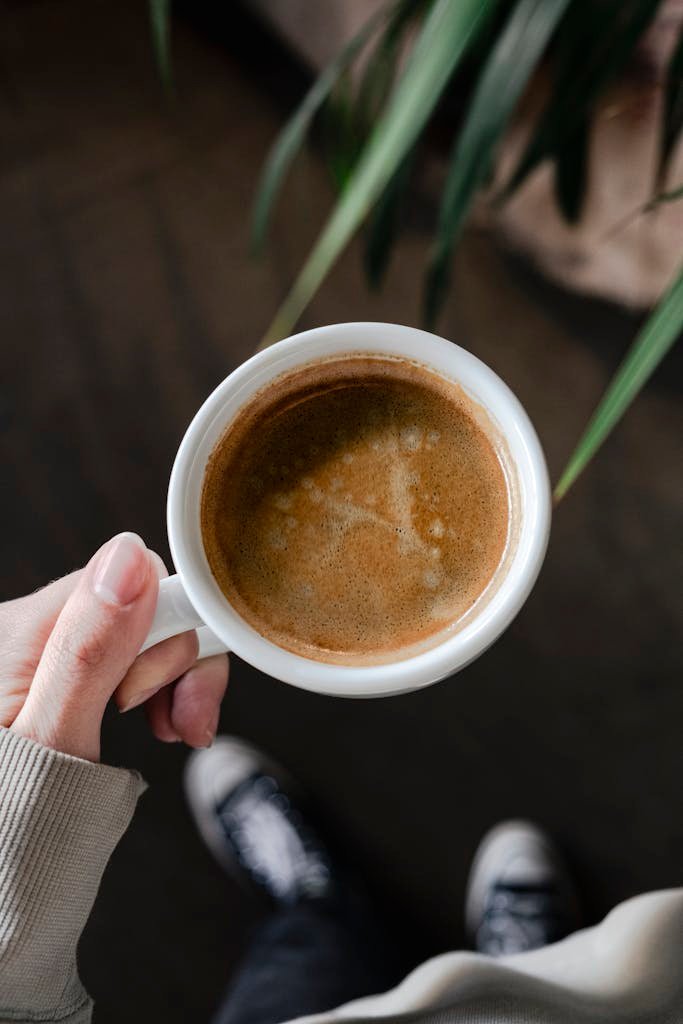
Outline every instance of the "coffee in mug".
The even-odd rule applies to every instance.
[[[364,666],[404,659],[436,645],[467,622],[494,591],[516,527],[514,471],[506,444],[483,409],[457,384],[419,362],[389,355],[360,352],[318,360],[284,373],[252,396],[220,438],[207,461],[201,497],[201,537],[210,569],[225,598],[248,624],[279,647],[318,662]]]

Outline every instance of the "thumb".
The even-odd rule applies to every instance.
[[[137,534],[123,533],[106,543],[94,556],[83,571],[73,592],[64,606],[47,641],[23,707],[12,726],[13,731],[60,751],[93,761],[99,760],[101,722],[107,703],[137,655],[150,627],[157,601],[158,579],[150,554]]]

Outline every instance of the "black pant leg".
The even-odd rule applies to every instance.
[[[326,1011],[352,999],[386,990],[400,979],[399,960],[386,933],[368,906],[356,901],[341,905],[309,901],[275,911],[259,929],[214,1019],[214,1024],[277,1024],[305,1015]]]

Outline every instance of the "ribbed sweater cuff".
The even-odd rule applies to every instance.
[[[87,1010],[87,997],[76,975],[76,946],[95,899],[108,858],[128,826],[145,785],[140,776],[132,771],[91,763],[50,749],[0,728],[0,979],[0,1020],[38,1021],[80,1019]]]

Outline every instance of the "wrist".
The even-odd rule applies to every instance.
[[[44,713],[40,705],[35,705],[29,710],[23,708],[9,728],[12,733],[56,752],[97,764],[100,758],[100,714],[96,728],[88,727],[88,715],[75,713],[64,707],[54,708]]]

